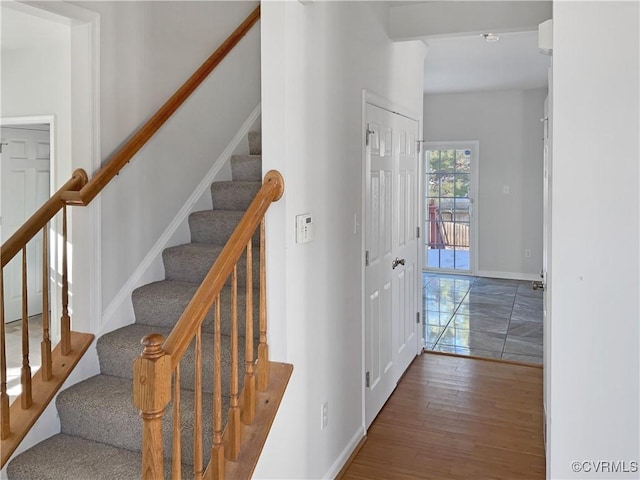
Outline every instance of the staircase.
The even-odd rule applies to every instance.
[[[132,295],[135,323],[104,335],[96,341],[101,373],[61,392],[56,400],[61,426],[61,432],[17,456],[7,467],[9,480],[57,479],[72,480],[106,479],[111,480],[141,478],[142,423],[133,404],[133,361],[141,352],[140,340],[146,335],[155,332],[167,337],[230,236],[251,201],[261,187],[261,134],[253,131],[249,135],[250,155],[231,157],[232,181],[214,182],[211,186],[212,210],[193,212],[189,218],[191,243],[168,248],[162,252],[166,279],[137,288]],[[181,460],[183,477],[193,477],[194,396],[195,362],[194,348],[192,344],[181,362]],[[203,399],[202,438],[206,465],[212,445],[213,375],[212,369],[214,355],[213,316],[211,311],[202,326],[202,383]],[[221,294],[222,328],[222,385],[223,411],[227,410],[229,398],[230,287],[225,285]],[[243,257],[238,264],[238,319],[245,319],[244,302],[246,288],[254,288],[254,298],[258,298],[257,281],[247,287]],[[165,477],[170,478],[172,404],[167,407],[163,420],[165,468]],[[244,368],[244,329],[239,328],[239,369]],[[254,330],[256,343],[259,330],[257,326],[259,302],[254,302]],[[254,254],[254,270],[258,270],[259,255]]]

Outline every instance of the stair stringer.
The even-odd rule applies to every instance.
[[[188,220],[189,215],[197,210],[211,209],[210,187],[214,181],[226,180],[225,176],[230,177],[230,167],[226,169],[233,155],[248,152],[248,146],[244,149],[248,133],[259,124],[261,112],[260,102],[247,118],[236,134],[213,164],[211,168],[150,250],[104,311],[96,333],[96,338],[127,325],[134,323],[135,319],[131,297],[133,291],[143,285],[164,279],[164,270],[162,258],[162,253],[165,248],[190,242],[190,236]]]

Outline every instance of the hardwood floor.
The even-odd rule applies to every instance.
[[[431,353],[425,353],[415,360],[368,431],[368,438],[341,478],[346,480],[407,479],[545,479],[545,463],[543,439],[542,368]]]

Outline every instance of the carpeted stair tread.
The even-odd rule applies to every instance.
[[[172,328],[178,320],[199,286],[198,284],[188,282],[164,280],[145,285],[134,290],[132,297],[133,306],[137,323],[166,328]],[[224,286],[221,292],[221,334],[230,336],[230,318],[231,290],[229,286]],[[239,332],[239,336],[244,336],[244,327],[246,303],[246,295],[244,287],[239,287],[237,293],[238,297],[237,304],[239,322],[242,327]],[[254,330],[257,335],[259,308],[259,289],[253,289],[254,317]],[[203,332],[213,333],[213,325],[214,309],[212,308],[202,325]]]
[[[225,181],[213,182],[211,186],[212,208],[215,210],[232,210],[237,211],[242,210],[246,210],[253,199],[261,187],[261,182],[247,182]]]
[[[133,379],[133,370],[132,366],[135,359],[143,351],[139,341],[146,335],[152,333],[159,333],[167,338],[172,329],[133,324],[103,335],[98,339],[97,344],[101,373],[105,375],[129,379]],[[212,334],[202,333],[202,391],[209,393],[213,393],[213,350],[214,338]],[[192,342],[180,362],[181,374],[181,388],[188,390],[194,390],[195,362],[195,355],[194,342]],[[221,339],[222,391],[224,396],[229,395],[230,355],[230,337],[222,334]],[[238,341],[239,375],[240,381],[244,373],[244,353],[245,344],[244,337],[239,336]],[[254,338],[254,343],[257,349],[257,342]]]
[[[235,181],[262,182],[262,159],[261,155],[233,155],[231,159],[232,175],[232,180]]]
[[[222,210],[205,210],[192,213],[189,217],[189,223],[191,234],[191,242],[198,243],[208,243],[218,245],[225,245],[244,214],[244,211]],[[259,230],[258,228],[253,238],[254,245],[258,246],[259,236]]]
[[[248,134],[248,138],[250,154],[255,155],[262,155],[262,148],[261,131],[250,131]]]
[[[163,259],[165,270],[165,279],[167,280],[188,282],[200,284],[204,279],[223,248],[222,246],[202,243],[190,243],[168,248],[163,251]],[[239,287],[245,285],[246,275],[246,260],[242,255],[237,265],[238,283]],[[253,269],[254,285],[258,285],[259,259],[259,255],[253,255]]]
[[[133,381],[127,379],[105,375],[96,375],[65,390],[59,394],[56,401],[61,423],[61,433],[137,452],[141,451],[142,421],[132,402],[133,396]],[[181,418],[182,462],[192,464],[193,459],[194,396],[192,391],[181,389]],[[208,460],[212,440],[212,395],[202,395],[202,420],[204,456]],[[171,457],[171,436],[167,433],[172,431],[172,403],[168,404],[163,419],[163,430],[165,434],[163,440],[165,456]],[[223,412],[225,416],[228,408],[228,397],[223,397]]]
[[[11,461],[7,469],[8,477],[12,480],[130,480],[140,478],[141,464],[141,453],[128,450],[74,436],[58,434],[47,439],[19,455]],[[165,468],[166,475],[170,472],[168,464]]]

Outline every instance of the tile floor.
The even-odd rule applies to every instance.
[[[505,280],[466,276],[423,273],[423,286],[424,341],[426,349],[437,351],[539,364],[543,363],[543,323],[542,319],[543,305],[542,292],[532,290],[530,281]]]

